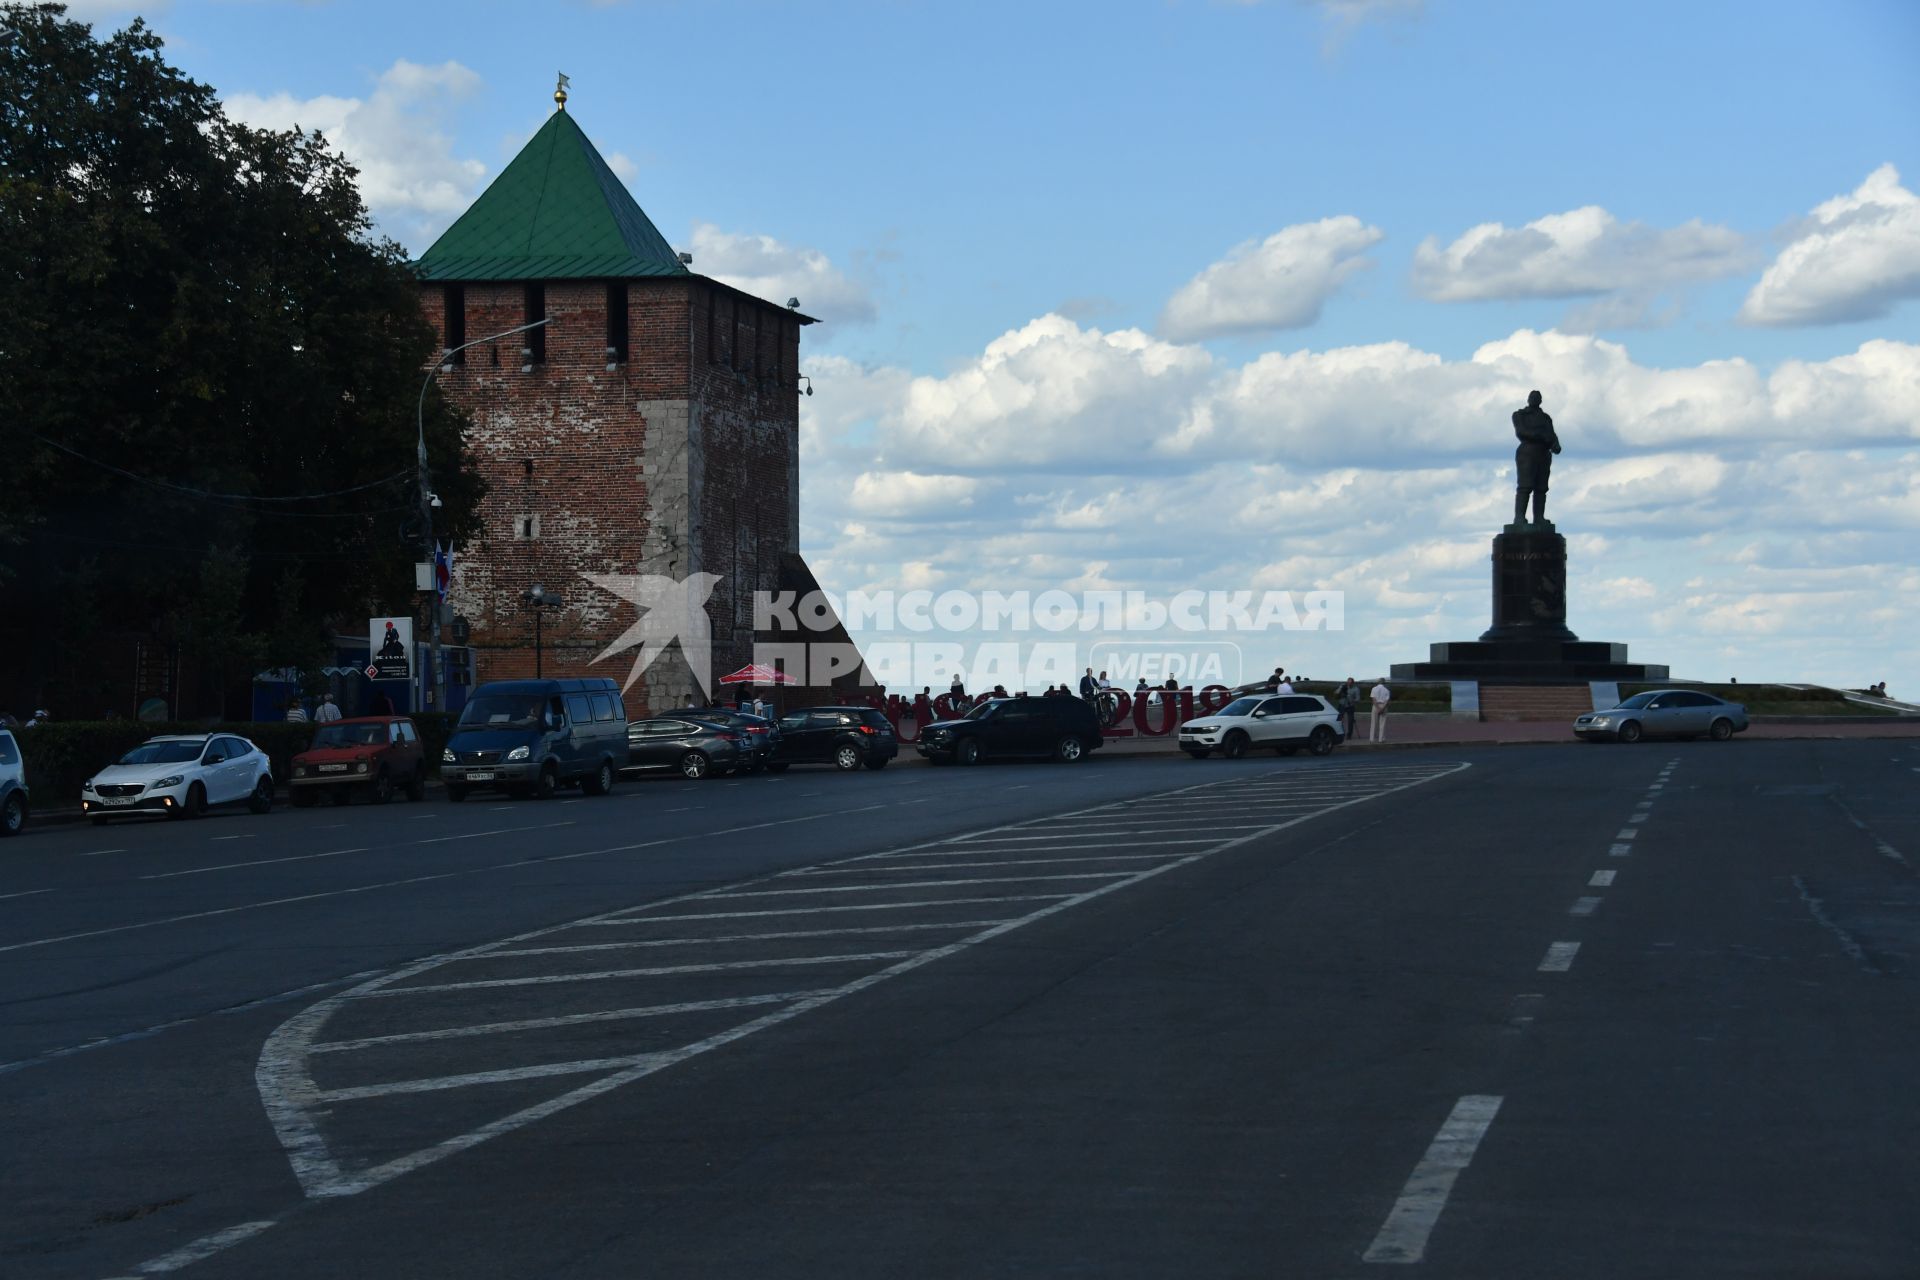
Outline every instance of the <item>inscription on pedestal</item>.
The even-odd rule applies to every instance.
[[[1566,542],[1557,532],[1505,532],[1495,536],[1492,546],[1492,627],[1481,636],[1482,641],[1539,640],[1570,641],[1578,638],[1566,627]]]

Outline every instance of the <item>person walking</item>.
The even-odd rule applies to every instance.
[[[309,722],[309,717],[299,699],[295,697],[288,700],[284,718],[287,723],[302,724]]]
[[[332,694],[328,693],[324,697],[321,704],[317,709],[313,717],[316,722],[323,723],[329,723],[342,719],[342,713],[336,703]]]
[[[1384,677],[1372,689],[1370,694],[1372,706],[1370,729],[1370,741],[1384,742],[1386,720],[1391,694]]]
[[[1344,739],[1349,742],[1353,740],[1356,727],[1355,723],[1360,699],[1360,694],[1355,679],[1350,675],[1336,693],[1335,702]]]
[[[1090,665],[1085,671],[1079,683],[1080,698],[1089,702],[1094,700],[1098,692],[1098,682]]]

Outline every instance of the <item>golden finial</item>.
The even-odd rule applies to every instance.
[[[570,82],[569,77],[563,73],[558,73],[557,86],[553,96],[557,110],[564,110],[568,97],[567,89]]]

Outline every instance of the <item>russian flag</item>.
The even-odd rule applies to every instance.
[[[454,555],[450,548],[436,542],[433,561],[434,567],[434,580],[438,598],[442,604],[446,601],[450,587]]]

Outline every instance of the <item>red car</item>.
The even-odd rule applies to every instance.
[[[410,800],[424,799],[427,765],[415,725],[405,716],[373,716],[338,720],[318,725],[311,748],[293,757],[290,782],[291,801],[297,807],[312,806],[324,792],[337,804],[349,803],[356,792],[365,794],[372,803],[386,803],[397,789],[404,788]]]

